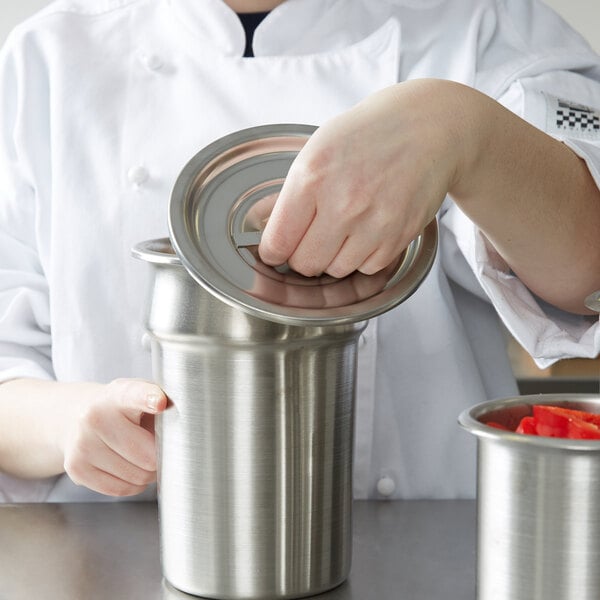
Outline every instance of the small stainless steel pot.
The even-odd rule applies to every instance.
[[[519,434],[494,428],[484,424],[490,420],[514,429],[522,417],[531,414],[533,404],[557,405],[600,414],[600,398],[586,395],[569,394],[565,395],[532,395],[486,402],[465,411],[459,417],[459,424],[478,437],[478,489],[477,600],[599,600],[600,594],[600,441],[563,439]]]
[[[339,281],[327,276],[306,278],[284,268],[274,269],[261,262],[255,247],[290,164],[314,128],[286,125],[254,128],[221,139],[195,156],[181,173],[169,204],[171,238],[141,242],[132,253],[152,266],[145,325],[151,341],[154,378],[169,396],[171,405],[157,420],[159,504],[162,564],[165,577],[175,588],[205,597],[228,599],[285,599],[317,594],[342,583],[349,573],[351,558],[352,455],[357,339],[368,319],[399,304],[416,290],[433,264],[437,243],[437,225],[433,221],[391,268],[370,277],[357,273]]]
[[[147,324],[150,335],[155,377],[174,404],[157,421],[161,547],[165,578],[183,591],[212,598],[285,598],[317,593],[341,583],[349,572],[351,551],[353,400],[357,338],[365,323],[327,328],[288,326],[257,318],[223,303],[195,282],[170,249],[169,240],[159,240],[137,248],[140,256],[153,265],[153,279]]]

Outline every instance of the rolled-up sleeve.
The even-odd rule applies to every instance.
[[[40,230],[45,226],[40,208],[40,196],[50,190],[43,190],[46,155],[48,125],[44,109],[48,96],[45,78],[27,53],[24,43],[14,44],[9,41],[0,53],[0,382],[23,377],[52,378],[50,314],[48,286],[40,256]]]
[[[600,60],[583,41],[547,8],[539,4],[522,3],[518,7],[513,0],[498,3],[500,11],[494,34],[483,51],[481,65],[493,65],[479,75],[478,87],[535,126],[566,144],[585,161],[600,188]],[[535,360],[539,368],[545,368],[561,359],[578,357],[595,358],[600,352],[600,325],[597,317],[579,316],[562,311],[540,300],[516,277],[490,245],[475,224],[466,217],[457,206],[453,205],[442,217],[442,224],[457,250],[498,312],[507,328]],[[447,269],[460,273],[455,261]]]

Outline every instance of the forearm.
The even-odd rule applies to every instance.
[[[579,313],[585,312],[583,301],[587,294],[600,287],[600,193],[584,161],[565,145],[530,125],[494,101],[473,90],[463,89],[470,116],[471,131],[463,163],[451,194],[459,206],[480,228],[490,242],[520,279],[535,293],[547,301],[566,310]]]
[[[44,478],[64,472],[64,444],[68,428],[78,417],[86,406],[86,400],[99,385],[91,383],[64,383],[27,379],[19,379],[0,384],[0,471],[24,478]]]
[[[0,470],[24,478],[42,478],[66,472],[73,482],[104,494],[118,496],[138,494],[156,479],[156,452],[154,432],[154,415],[166,410],[167,398],[162,390],[153,383],[137,379],[117,379],[107,384],[85,383],[61,383],[20,379],[0,385]]]
[[[534,293],[564,310],[584,313],[584,297],[600,287],[600,194],[584,162],[566,146],[532,126],[490,98],[472,88],[451,81],[424,79],[395,84],[370,96],[354,108],[322,125],[304,146],[293,163],[262,236],[259,252],[263,261],[273,266],[286,262],[295,270],[310,277],[324,272],[340,278],[357,269],[370,275],[390,264],[433,217],[449,193],[464,212],[478,226],[510,267]]]

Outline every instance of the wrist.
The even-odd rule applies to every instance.
[[[497,102],[477,90],[461,84],[451,84],[453,97],[453,112],[458,116],[455,120],[456,126],[454,135],[456,158],[454,176],[449,185],[448,193],[456,200],[466,200],[477,196],[481,182],[485,182],[486,177],[493,168],[490,162],[494,155],[492,144],[496,138],[494,128],[498,126],[499,116],[499,110],[506,111]]]
[[[56,408],[54,426],[49,428],[50,437],[48,441],[53,447],[57,458],[60,462],[60,469],[64,472],[65,455],[68,447],[76,436],[85,413],[94,402],[98,395],[105,386],[101,384],[84,382],[86,383],[54,383],[49,395],[53,400],[53,404]]]
[[[420,79],[398,84],[399,89],[412,96],[410,101],[414,115],[415,127],[425,138],[424,143],[429,146],[428,152],[437,172],[446,182],[446,192],[459,195],[466,193],[473,184],[473,177],[482,170],[491,137],[490,127],[495,116],[493,107],[496,103],[490,98],[470,87],[454,81],[435,79]],[[405,105],[400,108],[407,109]]]

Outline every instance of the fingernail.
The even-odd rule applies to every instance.
[[[147,397],[147,405],[152,411],[156,411],[158,409],[158,405],[160,401],[160,396],[157,394],[149,394]]]

